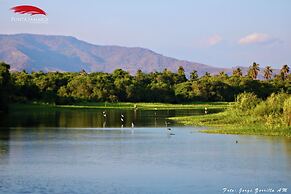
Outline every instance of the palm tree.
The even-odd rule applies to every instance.
[[[219,76],[223,77],[227,75],[224,71],[220,71],[222,72],[219,72]]]
[[[236,68],[238,69],[233,70],[233,76],[240,77],[242,77],[243,73],[242,75],[242,69],[240,68]]]
[[[198,72],[195,70],[193,70],[190,74],[190,81],[194,81],[197,80],[199,76],[198,77]]]
[[[282,67],[280,72],[282,76],[282,77],[284,81],[287,77],[290,70],[289,66],[287,64]]]
[[[271,79],[273,71],[274,70],[270,67],[272,66],[266,66],[264,70],[264,78],[267,80]]]
[[[248,72],[248,76],[252,78],[253,79],[257,79],[258,74],[260,70],[259,66],[260,65],[254,62],[252,66],[250,66]]]
[[[211,74],[209,72],[205,72],[204,78],[205,77],[211,77]]]

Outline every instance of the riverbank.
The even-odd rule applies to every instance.
[[[244,135],[253,135],[276,136],[280,136],[291,137],[291,127],[280,127],[282,126],[275,127],[266,125],[264,119],[256,118],[251,116],[243,115],[237,115],[235,116],[226,111],[227,112],[222,112],[213,114],[193,116],[179,117],[169,118],[178,123],[189,126],[203,126],[209,128],[201,131],[201,132],[213,134],[223,134]]]
[[[213,114],[192,116],[169,118],[176,122],[184,125],[201,126],[205,126],[210,128],[200,131],[206,133],[219,134],[249,135],[279,136],[291,137],[290,115],[290,105],[291,99],[289,95],[285,94],[279,94],[270,96],[266,101],[261,101],[254,96],[250,94],[246,94],[231,106],[223,112]]]
[[[21,110],[30,109],[28,110],[37,109],[129,109],[152,110],[167,110],[188,109],[199,109],[204,110],[205,106],[206,107],[210,110],[217,109],[226,109],[231,104],[227,102],[198,102],[183,104],[179,104],[157,103],[131,103],[125,102],[115,103],[101,102],[99,103],[79,103],[72,105],[62,105],[44,104],[38,103],[16,104],[11,104],[8,109],[12,111],[17,110]]]

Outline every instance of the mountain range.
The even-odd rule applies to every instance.
[[[25,70],[29,72],[34,71],[42,71],[47,72],[51,71],[70,72],[77,72],[83,70],[87,72],[113,72],[114,70],[119,68],[128,71],[133,74],[139,69],[147,73],[156,71],[161,72],[166,68],[171,71],[176,72],[179,66],[183,66],[185,70],[186,74],[188,74],[194,70],[196,70],[200,76],[208,72],[212,74],[217,74],[222,71],[230,75],[235,67],[231,68],[220,68],[195,62],[186,61],[164,56],[146,48],[133,47],[111,46],[95,45],[70,36],[45,35],[27,34],[16,34],[12,35],[0,35],[0,61],[3,61],[11,65],[11,71],[20,71]],[[248,67],[240,67],[245,75],[247,73]],[[259,78],[263,79],[263,70],[259,74]],[[276,74],[280,71],[275,69],[272,73]]]
[[[37,35],[33,34],[16,34],[14,35],[0,35],[0,61],[3,61],[11,65],[11,70],[16,71],[26,70],[27,71],[37,71],[41,70],[46,72],[49,71],[71,71],[75,72],[83,69],[88,72],[94,72],[98,71],[107,72],[111,72],[118,68],[126,70],[131,73],[135,73],[139,69],[145,72],[162,71],[166,68],[172,71],[176,72],[179,66],[183,66],[187,74],[193,70],[197,70],[200,76],[206,72],[213,73],[213,74],[222,71],[230,72],[232,70],[214,67],[207,65],[184,60],[180,60],[162,55],[154,52],[148,49],[136,47],[106,46],[96,45],[88,43],[70,36]]]

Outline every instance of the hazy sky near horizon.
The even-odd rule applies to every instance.
[[[248,66],[255,61],[263,66],[269,65],[278,68],[285,64],[291,65],[291,0],[147,0],[143,1],[131,0],[124,0],[120,1],[114,0],[85,0],[81,1],[55,0],[32,1],[0,0],[1,25],[0,34],[30,33],[74,36],[80,39],[98,45],[115,45],[147,48],[164,55],[172,57],[221,67],[242,66]],[[24,4],[38,6],[48,13],[49,24],[32,24],[17,22],[11,22],[11,17],[22,17],[23,15],[13,13],[9,8]]]

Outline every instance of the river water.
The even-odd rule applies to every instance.
[[[29,111],[20,111],[1,116],[0,141],[0,193],[83,193],[87,194],[100,193],[182,193],[205,193],[209,194],[222,193],[256,193],[260,188],[262,193],[287,193],[291,193],[291,139],[278,137],[241,136],[227,135],[215,135],[200,133],[201,128],[195,127],[180,126],[167,120],[169,116],[202,114],[202,111],[188,110],[155,111],[107,110],[104,117],[103,110],[77,110],[63,109],[65,110]],[[173,129],[168,133],[167,127]],[[123,122],[120,120],[123,114]]]

